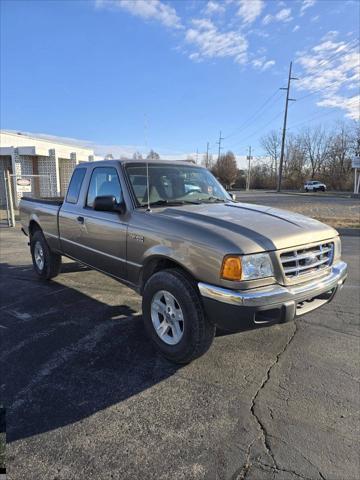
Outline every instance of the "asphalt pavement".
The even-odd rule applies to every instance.
[[[51,282],[40,282],[33,273],[26,239],[18,229],[1,228],[0,277],[1,297],[1,398],[7,408],[7,470],[9,480],[179,479],[316,480],[358,480],[360,476],[358,447],[360,398],[359,283],[359,237],[343,237],[343,258],[350,264],[349,277],[342,291],[332,303],[294,322],[244,333],[217,336],[211,349],[205,356],[182,368],[172,365],[157,354],[146,338],[142,325],[140,297],[111,278],[69,261],[64,264],[62,273]]]
[[[305,206],[317,203],[324,205],[330,208],[339,206],[340,205],[344,207],[353,206],[359,208],[360,203],[359,199],[346,196],[320,192],[314,193],[289,192],[279,193],[267,191],[255,190],[248,192],[242,190],[240,191],[234,191],[238,201],[254,203],[259,204],[263,204],[280,208],[289,208],[297,206],[300,204]]]

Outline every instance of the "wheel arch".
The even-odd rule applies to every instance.
[[[153,255],[147,259],[140,273],[140,293],[142,293],[145,285],[147,281],[153,274],[163,270],[170,269],[176,269],[182,271],[187,277],[193,281],[195,281],[194,275],[185,267],[180,263],[172,258],[162,255]]]
[[[42,229],[40,225],[35,219],[31,219],[29,225],[29,235],[30,237],[33,236],[36,231],[42,231]]]

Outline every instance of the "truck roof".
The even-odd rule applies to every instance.
[[[131,164],[135,163],[142,164],[146,163],[151,164],[174,164],[187,166],[191,166],[205,168],[201,166],[193,163],[189,161],[183,160],[161,160],[163,159],[156,160],[150,159],[152,160],[142,159],[114,159],[110,160],[102,160],[87,162],[82,162],[75,167],[93,165],[97,164],[102,165],[106,164],[107,165],[116,164],[120,163],[121,164]]]

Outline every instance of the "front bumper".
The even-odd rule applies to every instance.
[[[340,261],[332,266],[329,274],[321,278],[297,285],[287,287],[276,284],[265,287],[242,291],[226,289],[200,282],[198,286],[208,319],[221,328],[232,331],[239,331],[277,323],[286,322],[311,311],[331,301],[338,289],[342,288],[347,276],[347,266],[345,262]]]

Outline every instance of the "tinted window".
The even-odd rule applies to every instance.
[[[77,168],[73,173],[68,189],[66,200],[69,204],[70,203],[76,204],[78,200],[79,195],[82,184],[86,171],[86,169],[82,168]]]
[[[94,169],[91,178],[87,198],[87,206],[92,207],[95,199],[98,196],[114,196],[117,203],[121,203],[123,199],[121,188],[117,172],[115,168],[111,167],[99,167]]]

